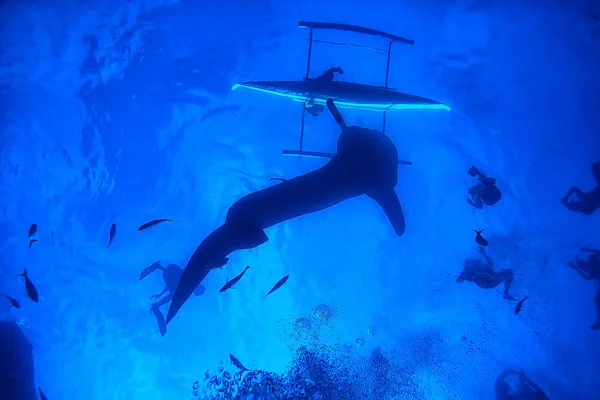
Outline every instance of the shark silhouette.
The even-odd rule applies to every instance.
[[[229,209],[224,224],[208,235],[195,251],[185,268],[173,297],[166,319],[168,324],[198,286],[209,273],[211,264],[216,264],[234,251],[254,248],[268,241],[264,229],[291,219],[328,208],[345,200],[366,194],[378,203],[385,213],[397,235],[401,236],[405,230],[405,220],[400,202],[394,189],[398,180],[398,152],[391,140],[381,132],[356,126],[347,127],[343,123],[343,130],[337,142],[337,152],[327,164],[316,170],[247,195],[235,202]]]

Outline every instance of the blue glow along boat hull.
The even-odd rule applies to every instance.
[[[235,90],[241,87],[261,92],[288,98],[298,102],[306,102],[311,101],[315,104],[325,105],[330,97],[340,108],[379,111],[413,110],[417,109],[450,110],[449,106],[431,99],[399,92],[394,89],[370,85],[338,81],[324,82],[317,79],[306,79],[299,81],[260,81],[242,82],[234,85],[231,90]]]

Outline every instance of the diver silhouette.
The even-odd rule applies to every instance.
[[[461,283],[465,281],[473,282],[480,288],[488,289],[497,287],[500,283],[504,283],[504,289],[503,298],[509,300],[517,300],[508,293],[513,282],[514,274],[513,269],[505,269],[499,272],[495,272],[493,268],[494,264],[492,259],[487,254],[484,248],[480,246],[478,250],[480,254],[484,257],[486,261],[485,263],[477,259],[467,259],[464,263],[464,268],[456,280],[457,283]]]
[[[578,272],[585,280],[596,280],[598,284],[598,289],[595,297],[595,301],[597,316],[597,321],[589,328],[596,330],[600,329],[600,250],[597,250],[583,247],[579,250],[583,252],[591,253],[585,261],[576,256],[575,262],[569,262],[568,266]]]
[[[600,160],[591,165],[593,175],[596,180],[596,187],[589,192],[584,192],[579,188],[575,186],[571,187],[565,196],[561,199],[561,203],[570,210],[575,212],[579,212],[586,215],[592,215],[600,206]],[[577,199],[571,199],[574,194]]]
[[[160,332],[163,337],[166,333],[166,326],[165,319],[160,309],[161,306],[168,303],[172,300],[174,294],[178,283],[183,273],[183,269],[177,265],[173,264],[169,264],[166,268],[161,265],[160,262],[156,262],[149,267],[142,271],[140,280],[147,276],[151,273],[158,269],[162,271],[162,277],[166,286],[161,292],[150,297],[150,299],[157,299],[166,294],[162,299],[152,304],[151,311],[156,317]],[[205,288],[203,285],[199,285],[194,291],[195,296],[199,296],[205,292]]]
[[[541,387],[526,376],[524,372],[519,372],[508,369],[498,376],[496,380],[494,389],[495,393],[495,400],[550,400]],[[508,379],[509,377],[516,378],[516,381],[514,386],[510,384]]]
[[[480,172],[478,168],[472,165],[468,171],[468,173],[473,177],[477,177],[480,182],[470,188],[468,192],[471,198],[466,200],[469,204],[478,209],[482,209],[484,205],[492,206],[500,200],[502,195],[500,190],[496,185],[496,180],[487,176]]]
[[[190,258],[177,287],[167,315],[167,324],[173,318],[185,302],[210,271],[208,264],[217,263],[231,253],[240,250],[254,248],[268,241],[264,229],[288,220],[325,209],[347,200],[364,194],[376,201],[383,210],[397,235],[401,236],[405,230],[404,216],[400,202],[394,189],[398,180],[398,152],[391,140],[382,132],[355,126],[347,127],[333,101],[327,100],[327,106],[342,130],[337,143],[337,153],[325,165],[318,169],[249,194],[236,201],[228,210],[224,223],[204,239]]]

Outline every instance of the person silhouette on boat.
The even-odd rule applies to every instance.
[[[504,283],[504,289],[503,298],[509,300],[517,300],[508,293],[513,282],[514,274],[513,269],[505,269],[499,272],[495,272],[493,268],[494,264],[492,259],[487,254],[484,248],[480,246],[478,252],[484,257],[486,261],[485,263],[477,259],[467,259],[464,263],[464,268],[456,280],[457,283],[461,283],[465,281],[474,282],[479,288],[489,289],[497,287],[499,284]]]
[[[568,266],[578,272],[585,280],[597,280],[599,285],[595,298],[595,302],[597,315],[597,320],[590,328],[594,330],[600,329],[600,250],[598,250],[584,247],[579,250],[583,252],[591,253],[585,261],[576,256],[575,262],[569,262]]]
[[[345,74],[342,68],[338,66],[332,67],[323,72],[321,75],[316,78],[310,78],[308,79],[317,82],[328,83],[333,81],[336,73],[339,74]],[[316,117],[324,111],[325,107],[324,105],[315,104],[313,97],[306,102],[305,107],[306,111],[314,117]]]
[[[494,393],[495,391],[495,400],[549,400],[549,398],[540,386],[527,377],[523,371],[519,372],[508,369],[498,376],[495,382]]]
[[[501,191],[496,185],[496,180],[487,176],[480,172],[478,168],[472,165],[468,171],[468,172],[472,177],[476,177],[480,182],[470,188],[468,192],[470,197],[467,201],[469,204],[478,209],[482,209],[484,205],[491,206],[497,203],[501,199],[502,195]]]
[[[319,77],[315,78],[314,79],[318,81],[329,82],[333,81],[336,72],[341,75],[345,74],[342,68],[338,66],[335,67],[332,67],[323,72]]]
[[[566,206],[569,210],[587,215],[593,214],[600,206],[600,160],[591,165],[592,172],[595,178],[597,183],[596,187],[589,192],[584,192],[579,188],[575,186],[571,187],[565,196],[561,200],[562,204]],[[572,200],[573,195],[577,198]]]
[[[143,270],[140,276],[140,280],[144,278],[157,269],[163,271],[162,276],[166,287],[158,294],[153,295],[150,299],[157,299],[166,294],[162,299],[152,304],[151,311],[156,317],[160,332],[163,337],[166,333],[166,325],[165,318],[160,309],[160,307],[170,302],[172,299],[180,279],[183,273],[183,269],[179,266],[174,264],[169,264],[166,268],[161,265],[160,261],[155,263]],[[195,296],[201,296],[205,291],[205,287],[200,284],[194,292]]]

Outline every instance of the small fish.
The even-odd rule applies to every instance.
[[[277,282],[273,287],[263,298],[263,299],[267,297],[267,296],[275,291],[285,284],[288,279],[289,279],[289,275],[286,275]]]
[[[28,234],[29,240],[30,238],[29,244],[29,248],[31,248],[32,244],[38,241],[35,237],[37,235],[38,227],[37,229],[37,224],[32,224],[29,229]]]
[[[232,354],[229,355],[232,364],[243,372],[246,371],[250,371]]]
[[[105,247],[107,248],[111,245],[116,234],[116,223],[113,223],[110,229],[109,236],[109,242],[107,246]]]
[[[274,181],[274,180],[278,181],[285,182],[288,180],[284,178],[280,178],[274,177],[269,179],[271,180],[269,181]]]
[[[515,314],[518,314],[520,311],[524,302],[524,301],[528,299],[528,296],[526,296],[517,303],[515,310]]]
[[[168,219],[156,219],[143,224],[138,228],[138,232],[139,231],[145,230],[154,226],[161,223],[166,222],[174,222],[174,220]]]
[[[38,387],[39,394],[40,396],[40,400],[48,400],[47,396],[43,393],[40,387]]]
[[[37,229],[37,224],[32,224],[29,229],[28,233],[28,237],[31,238],[35,237],[35,236],[37,233],[38,227]]]
[[[39,300],[39,295],[37,289],[28,276],[26,268],[25,268],[22,274],[18,275],[21,276],[25,278],[26,290],[27,294],[31,300],[37,303]]]
[[[480,234],[483,232],[483,229],[479,231],[478,231],[474,229],[472,230],[477,234],[475,240],[477,244],[484,247],[488,246],[489,242]]]
[[[233,287],[243,276],[250,267],[251,266],[246,266],[245,268],[240,274],[228,281],[226,283],[220,290],[220,293],[224,292],[229,289]]]
[[[20,305],[18,301],[14,298],[8,295],[4,294],[1,295],[5,296],[8,299],[12,306],[18,309],[20,309]]]
[[[153,272],[160,266],[161,266],[161,262],[160,260],[145,268],[141,273],[139,279],[140,281]]]

